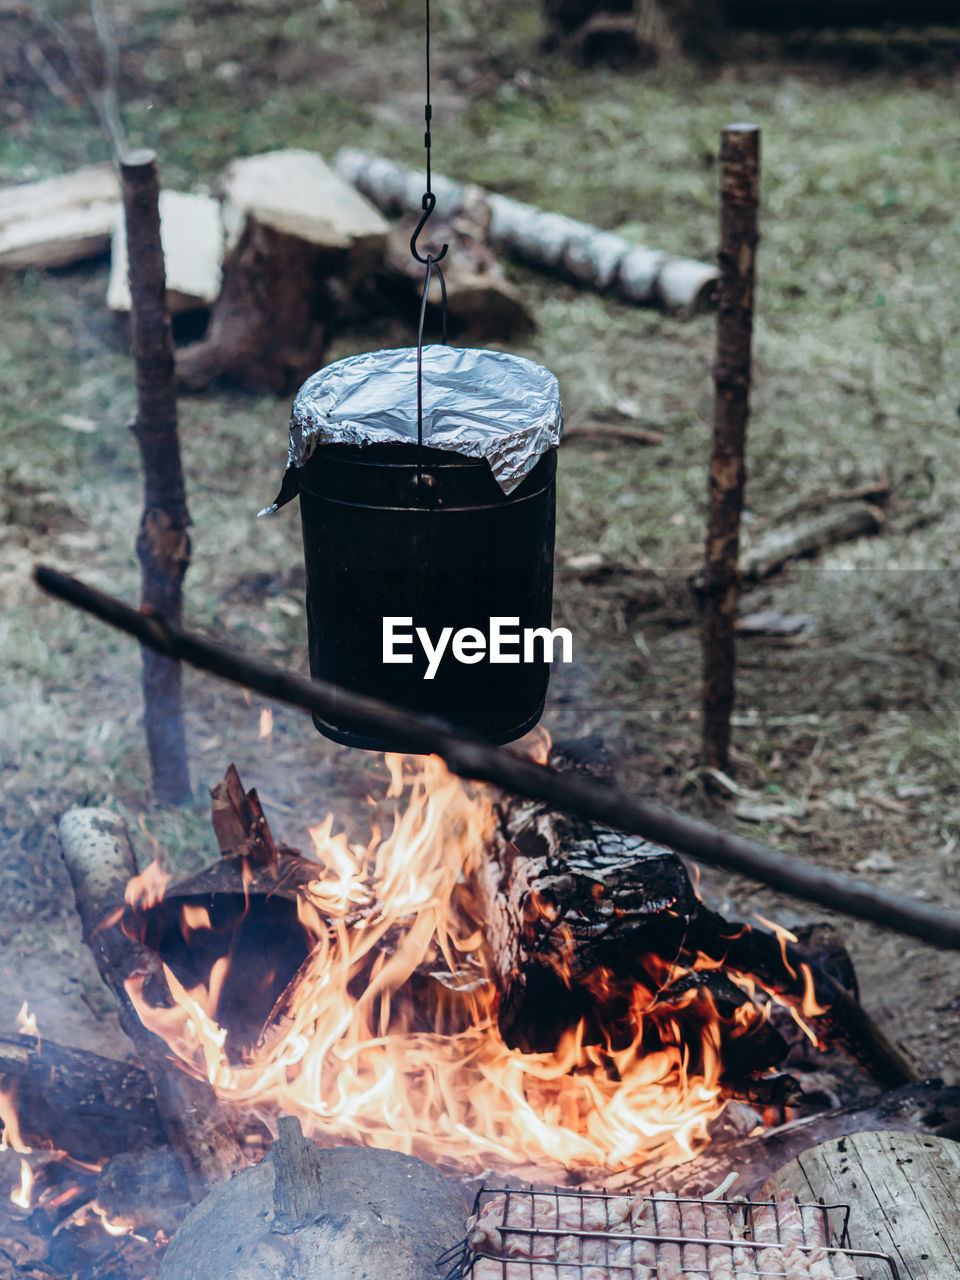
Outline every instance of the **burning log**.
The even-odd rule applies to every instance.
[[[813,951],[715,914],[698,899],[681,860],[666,848],[566,814],[546,805],[504,798],[500,805],[500,839],[476,871],[476,885],[493,965],[500,990],[499,1027],[506,1041],[529,1050],[551,1050],[582,1018],[615,1017],[616,983],[640,981],[656,994],[656,1006],[681,1010],[694,999],[708,999],[720,1021],[737,1030],[722,1046],[726,1079],[742,1097],[756,1092],[745,1077],[780,1060],[785,1047],[774,1034],[744,1036],[735,1012],[748,1004],[748,996],[719,970],[696,971],[699,954],[736,975],[752,977],[798,1007],[805,1005],[825,1041],[840,1044],[877,1080],[889,1086],[918,1082],[921,1075],[908,1056],[883,1033],[856,998],[856,980],[845,952],[832,956],[822,947]],[[598,738],[555,746],[549,763],[569,776],[591,775],[612,786],[609,762]],[[692,966],[679,981],[673,966]]]
[[[238,1141],[206,1082],[169,1067],[167,1046],[143,1026],[132,1003],[125,982],[134,971],[157,969],[156,958],[114,926],[118,918],[117,905],[137,870],[122,820],[108,810],[72,809],[61,820],[60,835],[64,858],[72,881],[85,941],[92,951],[103,980],[118,998],[120,1024],[135,1046],[154,1089],[159,1117],[167,1138],[183,1160],[188,1181],[196,1199],[210,1186],[228,1177],[244,1164]]]
[[[41,1043],[21,1036],[0,1036],[0,1091],[9,1095],[22,1139],[30,1148],[63,1150],[80,1161],[94,1162],[143,1146],[154,1146],[165,1140],[149,1078],[141,1068],[88,1052],[61,1047],[44,1038]]]
[[[504,799],[500,806],[500,838],[474,874],[487,941],[501,993],[498,1024],[507,1043],[538,1051],[555,1047],[562,1033],[584,1018],[597,995],[589,987],[589,975],[603,968],[622,974],[624,957],[641,964],[644,954],[676,956],[698,903],[685,869],[677,856],[662,847],[568,815],[540,804]],[[550,764],[584,774],[600,768],[610,781],[602,746],[596,739],[554,750]]]
[[[417,715],[321,681],[308,680],[243,655],[187,631],[163,615],[138,612],[114,598],[46,566],[35,567],[34,580],[43,589],[139,639],[145,645],[279,701],[333,720],[346,715],[371,736],[407,742],[410,750],[439,755],[455,774],[501,787],[517,795],[542,801],[562,810],[662,844],[709,865],[732,870],[784,892],[877,923],[944,948],[960,950],[960,912],[897,895],[844,873],[818,866],[589,779],[555,771],[477,738],[468,737],[441,720]]]

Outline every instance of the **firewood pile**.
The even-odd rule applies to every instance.
[[[181,387],[199,390],[218,378],[257,391],[288,393],[323,363],[325,350],[335,329],[395,317],[412,320],[423,275],[409,253],[409,219],[393,228],[377,207],[376,186],[382,163],[344,177],[345,161],[336,168],[312,151],[282,150],[232,161],[219,179],[214,194],[163,190],[159,200],[169,313],[208,318],[203,336],[177,350],[177,374]],[[631,302],[658,302],[677,310],[693,311],[708,301],[717,276],[713,267],[640,247],[589,226],[487,193],[475,207],[441,201],[431,233],[452,245],[445,263],[450,336],[469,340],[506,339],[532,331],[536,319],[496,255],[517,248],[528,265],[561,273],[588,288],[614,289]],[[126,241],[118,180],[111,164],[101,164],[37,183],[0,189],[0,271],[58,267],[111,253],[111,267],[106,302],[113,315],[124,318],[131,308]],[[439,306],[439,281],[429,295],[432,310]]]
[[[213,793],[213,825],[224,856],[206,872],[178,885],[163,885],[154,873],[138,875],[122,823],[104,810],[73,810],[64,817],[61,839],[87,941],[111,990],[140,1065],[126,1064],[20,1036],[0,1038],[4,1129],[14,1150],[49,1153],[29,1164],[33,1181],[0,1216],[0,1242],[21,1276],[156,1276],[163,1250],[193,1204],[202,1204],[159,1274],[172,1278],[262,1275],[267,1262],[283,1275],[361,1277],[376,1247],[395,1258],[397,1279],[435,1277],[425,1258],[452,1248],[465,1233],[466,1211],[456,1183],[475,1188],[477,1176],[444,1161],[451,1183],[422,1162],[371,1147],[319,1150],[290,1127],[268,1162],[270,1108],[227,1101],[204,1079],[183,1070],[160,1035],[174,980],[185,990],[198,989],[227,954],[249,960],[221,985],[216,1016],[235,1061],[285,1033],[292,1016],[291,992],[310,961],[297,916],[319,863],[273,840],[255,792],[246,792],[232,767]],[[630,1031],[629,991],[654,989],[656,1008],[640,1048],[654,1057],[676,1036],[694,1078],[708,1046],[723,1063],[720,1084],[728,1105],[693,1164],[631,1163],[617,1171],[580,1168],[573,1176],[618,1188],[701,1195],[736,1170],[748,1195],[795,1153],[825,1139],[866,1129],[909,1128],[928,1132],[958,1122],[960,1091],[921,1081],[860,1010],[852,967],[836,939],[816,930],[795,941],[725,919],[697,898],[681,859],[663,848],[505,795],[495,802],[496,831],[461,887],[482,927],[483,970],[496,986],[499,1036],[526,1054],[547,1054],[575,1037],[623,1048]],[[416,968],[405,985],[418,1019],[459,1035],[474,974],[454,971],[438,953]],[[599,743],[587,740],[556,749],[551,762],[603,778],[609,767]],[[377,958],[352,980],[361,991],[406,945],[396,924],[381,936]],[[350,1231],[302,1233],[318,1217],[310,1197],[322,1193],[328,1222],[332,1194]],[[800,1025],[834,1052],[827,1084],[821,1062],[808,1062]],[[245,1252],[227,1267],[228,1240],[242,1238]],[[260,1200],[274,1207],[269,1230],[257,1225]],[[365,1221],[376,1186],[380,1227]],[[765,993],[759,1003],[745,987],[745,975]],[[284,1187],[300,1164],[315,1170]],[[136,991],[154,1010],[144,1023]],[[208,912],[208,931],[197,925],[200,906]],[[412,1232],[411,1212],[419,1214],[424,1229]],[[521,1174],[542,1181],[546,1167]]]

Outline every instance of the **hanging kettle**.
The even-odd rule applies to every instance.
[[[434,346],[423,348],[419,379],[416,348],[373,352],[341,360],[314,374],[300,389],[292,409],[288,472],[276,506],[299,492],[306,571],[306,606],[311,674],[346,689],[379,698],[406,709],[435,716],[497,744],[518,738],[535,725],[543,712],[552,660],[560,660],[564,634],[551,632],[556,454],[562,431],[562,411],[555,376],[528,359],[493,351]],[[355,730],[346,714],[314,721],[321,732],[339,743],[374,749],[404,749],[404,743],[375,740]]]

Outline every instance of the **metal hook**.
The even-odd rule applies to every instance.
[[[424,211],[411,237],[410,244],[411,253],[418,262],[425,265],[429,262],[437,263],[441,261],[446,254],[449,246],[444,242],[439,253],[424,257],[420,255],[417,246],[417,241],[428,219],[433,212],[436,205],[436,196],[431,192],[425,192],[422,198],[422,207]]]

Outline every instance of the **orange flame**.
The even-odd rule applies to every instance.
[[[88,1206],[99,1219],[103,1230],[112,1236],[119,1236],[133,1233],[132,1227],[121,1220],[111,1220],[104,1209],[96,1201],[92,1201]]]
[[[133,877],[127,884],[124,895],[125,900],[128,905],[140,911],[148,910],[162,900],[172,876],[162,869],[159,860],[155,858],[143,872]]]
[[[268,745],[272,738],[273,728],[273,710],[269,707],[261,707],[259,714],[259,738],[268,740]]]
[[[11,1202],[25,1210],[31,1208],[34,1177],[31,1167],[25,1158],[20,1159],[20,1185],[11,1192]]]
[[[385,835],[376,829],[368,844],[355,844],[333,829],[332,815],[310,832],[318,865],[316,878],[300,894],[297,914],[313,948],[282,1000],[282,1015],[240,1062],[227,1055],[226,1033],[214,1016],[229,959],[217,960],[206,984],[187,990],[164,965],[172,1004],[156,1008],[144,998],[145,974],[134,974],[126,986],[144,1024],[162,1037],[185,1068],[209,1081],[224,1099],[250,1108],[263,1119],[284,1112],[298,1114],[306,1131],[328,1142],[350,1141],[407,1151],[464,1169],[528,1163],[621,1168],[653,1155],[670,1160],[689,1158],[708,1138],[708,1124],[722,1109],[719,1017],[710,999],[694,987],[669,1017],[657,1004],[656,991],[636,982],[627,1003],[629,1032],[594,1043],[583,1024],[570,1031],[553,1052],[523,1053],[504,1044],[497,1027],[497,994],[468,882],[481,850],[493,838],[495,817],[489,792],[464,786],[434,757],[412,768],[406,757],[388,756],[390,799],[400,800]],[[141,883],[127,899],[150,900],[152,888]],[[669,982],[681,972],[664,966],[657,982]]]
[[[40,1038],[40,1034],[35,1014],[29,1012],[28,1003],[25,999],[22,1005],[16,1016],[15,1022],[19,1032],[24,1035],[30,1035],[36,1037],[39,1044]]]
[[[15,1086],[11,1089],[0,1088],[0,1122],[4,1128],[0,1139],[0,1151],[12,1150],[21,1154],[31,1154],[32,1148],[24,1142],[21,1132],[16,1102]]]

